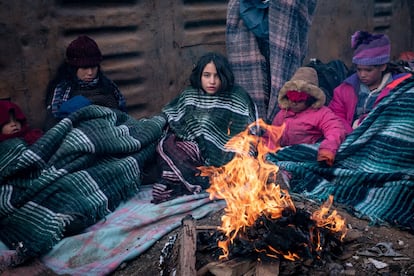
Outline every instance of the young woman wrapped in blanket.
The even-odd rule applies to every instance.
[[[190,76],[190,86],[164,107],[162,111],[168,122],[166,132],[160,141],[157,147],[158,158],[157,162],[161,170],[159,179],[153,186],[153,202],[158,203],[175,198],[180,195],[198,193],[209,187],[209,178],[199,176],[199,166],[219,166],[223,165],[232,159],[233,155],[225,146],[229,139],[244,130],[251,123],[255,121],[256,109],[253,101],[244,89],[234,84],[234,76],[227,58],[218,53],[211,52],[204,55],[199,59]]]

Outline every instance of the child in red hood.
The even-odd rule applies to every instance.
[[[26,117],[18,105],[10,101],[6,100],[0,100],[0,128],[1,126],[0,142],[8,139],[15,138],[21,138],[26,141],[30,145],[37,141],[44,133],[39,129],[31,129],[28,124]]]
[[[319,87],[317,73],[312,67],[300,67],[295,73],[291,80],[285,83],[279,92],[278,100],[281,110],[276,114],[271,125],[280,126],[285,123],[285,128],[280,141],[280,146],[288,146],[298,144],[314,144],[320,142],[317,159],[317,161],[326,163],[329,167],[333,165],[336,153],[339,147],[346,137],[345,130],[340,120],[328,107],[324,106],[326,98],[325,94]],[[271,150],[275,147],[275,142],[268,138],[268,145]],[[265,134],[265,138],[270,135]]]

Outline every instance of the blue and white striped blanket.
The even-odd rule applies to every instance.
[[[284,148],[277,153],[268,155],[269,160],[278,164],[280,168],[291,172],[292,178],[290,183],[293,192],[302,193],[312,198],[325,200],[330,194],[334,195],[335,201],[353,207],[357,215],[369,218],[374,223],[386,223],[414,229],[414,77],[410,77],[394,89],[369,115],[357,129],[347,137],[337,153],[334,167],[321,167],[316,161],[317,145],[299,145]]]

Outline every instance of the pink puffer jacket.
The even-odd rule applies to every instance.
[[[278,112],[271,125],[281,125],[285,122],[285,129],[280,142],[281,146],[285,146],[305,143],[310,144],[321,142],[319,150],[325,149],[335,154],[346,136],[344,127],[339,118],[326,106],[323,106],[317,109],[309,108],[299,113],[295,113],[286,109]]]

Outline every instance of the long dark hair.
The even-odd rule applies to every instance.
[[[231,68],[230,64],[226,57],[219,53],[213,52],[208,52],[199,59],[195,67],[194,67],[190,76],[190,83],[193,88],[202,89],[201,79],[202,73],[206,65],[211,62],[215,64],[217,72],[221,82],[221,86],[218,92],[229,91],[233,88],[234,84],[234,75]]]

